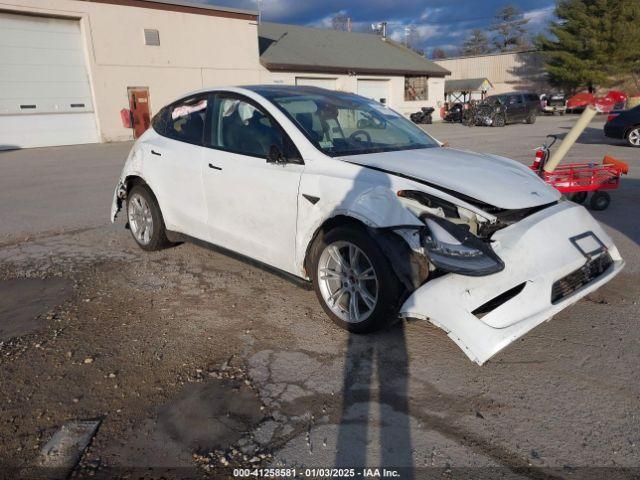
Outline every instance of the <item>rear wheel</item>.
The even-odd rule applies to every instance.
[[[596,191],[592,196],[589,204],[592,209],[598,211],[605,210],[609,206],[611,198],[607,192],[601,191]]]
[[[526,123],[529,124],[534,124],[536,120],[536,114],[532,112],[533,113],[529,113],[525,120]]]
[[[143,250],[150,251],[159,250],[166,247],[170,244],[166,236],[165,226],[161,212],[154,195],[146,185],[135,185],[127,195],[127,213],[129,228],[133,237],[136,242]]]
[[[630,146],[636,147],[640,147],[640,126],[638,126],[633,128],[628,132],[627,137],[627,141]]]
[[[374,331],[397,321],[397,312],[402,289],[399,281],[392,269],[388,260],[375,241],[364,230],[350,226],[334,228],[326,233],[321,233],[315,240],[311,250],[313,285],[318,299],[327,315],[338,325],[352,332],[363,333]]]

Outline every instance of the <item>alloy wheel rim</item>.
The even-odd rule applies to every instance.
[[[153,230],[153,220],[150,207],[145,198],[138,194],[134,194],[129,200],[128,219],[130,228],[136,240],[141,244],[146,245],[150,242]]]
[[[370,260],[362,250],[351,242],[343,241],[338,241],[327,246],[322,252],[318,265],[318,284],[323,299],[332,312],[345,322],[352,323],[358,323],[367,319],[375,309],[378,301],[379,284],[376,272]]]
[[[629,133],[629,140],[633,145],[640,146],[640,129],[636,128]]]

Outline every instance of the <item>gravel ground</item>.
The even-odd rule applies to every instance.
[[[0,194],[3,220],[0,261],[0,470],[8,479],[30,470],[42,447],[66,421],[99,418],[103,422],[72,476],[177,477],[229,474],[228,466],[377,467],[397,468],[404,478],[455,477],[520,478],[625,478],[640,474],[640,353],[637,346],[640,339],[640,227],[636,209],[640,196],[640,152],[601,137],[601,123],[594,122],[571,153],[571,159],[597,161],[606,153],[630,162],[632,170],[607,211],[598,214],[628,263],[626,269],[608,285],[541,326],[478,368],[440,330],[424,322],[404,323],[374,335],[352,336],[327,321],[312,291],[219,251],[185,244],[151,255],[138,250],[121,223],[106,224],[111,192],[129,145],[123,144],[34,149],[1,154]],[[529,163],[534,149],[548,133],[566,134],[573,118],[545,117],[533,125],[515,125],[500,129],[438,124],[426,128],[437,137],[459,147],[501,154]],[[42,161],[45,174],[37,178],[16,162],[30,167]],[[57,175],[53,186],[46,172]]]

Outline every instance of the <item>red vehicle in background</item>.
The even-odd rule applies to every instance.
[[[601,113],[608,113],[615,109],[624,109],[627,101],[628,96],[624,93],[616,90],[612,90],[602,97],[597,97],[591,93],[585,92],[579,93],[569,98],[567,102],[567,112],[578,113],[584,110],[587,105],[594,105]]]

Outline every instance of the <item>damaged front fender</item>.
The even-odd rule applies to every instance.
[[[114,191],[110,214],[110,221],[113,223],[116,219],[118,214],[122,207],[123,200],[125,200],[130,185],[129,184],[132,178],[142,178],[142,170],[143,156],[142,151],[139,146],[135,145],[130,152],[124,165],[118,182]]]

